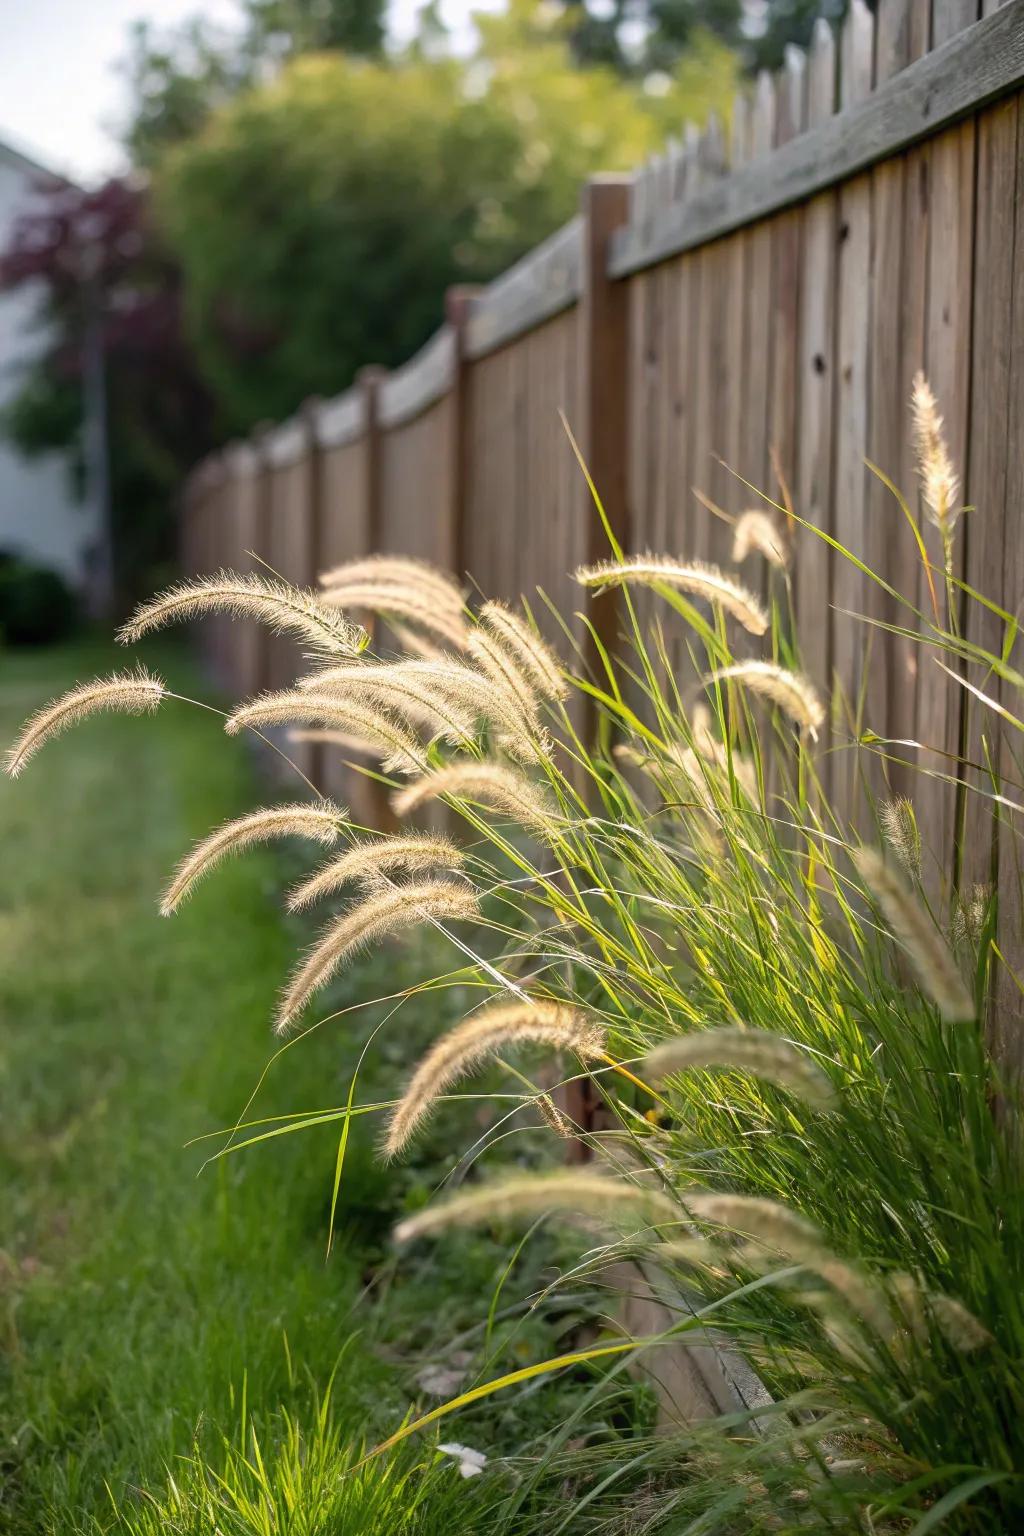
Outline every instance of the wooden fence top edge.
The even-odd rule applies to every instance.
[[[266,460],[275,469],[289,467],[300,461],[307,453],[309,445],[309,429],[306,421],[301,417],[293,417],[267,432],[263,444]]]
[[[220,485],[227,477],[227,465],[223,452],[214,452],[207,456],[196,468],[190,477],[189,484],[189,492],[203,494]]]
[[[364,433],[366,411],[363,391],[357,386],[353,386],[342,394],[328,401],[318,403],[313,414],[314,431],[317,444],[323,449],[340,448],[358,439]]]
[[[234,478],[255,474],[259,468],[259,455],[255,446],[250,442],[242,440],[228,443],[220,455],[227,473]]]
[[[577,215],[472,299],[466,330],[465,350],[468,359],[478,359],[577,303],[582,289],[582,219]]]
[[[453,386],[455,371],[455,335],[450,325],[444,324],[406,364],[383,379],[378,389],[377,404],[378,420],[382,428],[395,428],[412,419],[442,398]]]
[[[841,182],[928,137],[1013,90],[1024,81],[1024,0],[1012,0],[906,67],[859,102],[762,157],[725,173],[685,202],[663,208],[645,237],[636,227],[625,226],[613,238],[608,268],[611,277],[621,278],[755,222]]]

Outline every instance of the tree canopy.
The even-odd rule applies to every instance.
[[[290,412],[307,393],[332,393],[346,386],[362,363],[396,364],[409,356],[438,324],[448,283],[486,281],[572,215],[582,183],[594,170],[630,168],[663,139],[669,103],[605,68],[572,69],[564,31],[525,7],[481,21],[481,49],[469,60],[411,57],[373,61],[329,53],[290,60],[272,85],[243,93],[164,159],[155,181],[160,221],[184,269],[188,327],[202,367],[235,430]],[[699,82],[705,98],[727,95],[734,66],[724,50],[704,39]]]

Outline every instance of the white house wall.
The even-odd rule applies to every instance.
[[[98,512],[88,495],[83,501],[75,498],[67,458],[59,452],[26,459],[0,434],[0,552],[12,552],[58,572],[80,591],[87,588],[100,530]],[[24,287],[12,292],[0,292],[0,413],[17,392],[25,363],[41,345],[43,337],[37,318],[40,296]],[[0,143],[0,249],[5,248],[18,214],[30,206],[41,169]]]

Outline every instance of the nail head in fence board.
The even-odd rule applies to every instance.
[[[844,180],[953,123],[1015,89],[1024,77],[1024,0],[1009,0],[1008,4],[932,51],[866,98],[853,102],[849,94],[850,76],[845,73],[844,112],[816,130],[796,138],[758,166],[752,166],[706,189],[671,214],[652,241],[643,243],[632,225],[621,231],[612,246],[611,272],[618,277],[703,243]],[[853,50],[856,76],[864,76],[863,55],[858,47]]]

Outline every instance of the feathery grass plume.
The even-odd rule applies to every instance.
[[[640,1225],[677,1224],[683,1219],[679,1205],[667,1195],[655,1189],[592,1172],[559,1170],[551,1173],[519,1174],[496,1180],[431,1205],[399,1223],[394,1230],[395,1241],[400,1244],[456,1226],[468,1226],[524,1218],[528,1219],[556,1210],[570,1217],[583,1215],[614,1223],[616,1217],[635,1219]]]
[[[160,904],[161,916],[171,915],[200,879],[225,857],[254,844],[277,838],[293,836],[309,838],[329,847],[337,840],[342,822],[347,819],[348,812],[328,801],[317,803],[298,803],[262,809],[225,823],[199,842],[179,864]]]
[[[992,898],[992,886],[986,883],[974,883],[969,892],[958,892],[952,918],[952,929],[951,934],[954,946],[976,945],[979,941]]]
[[[589,1059],[604,1052],[605,1040],[604,1030],[592,1019],[573,1008],[541,998],[533,1003],[498,1004],[471,1016],[439,1038],[416,1067],[403,1096],[391,1116],[382,1149],[385,1158],[394,1158],[405,1146],[447,1088],[508,1045],[539,1043],[558,1049],[570,1049]]]
[[[421,663],[402,661],[386,662],[360,662],[322,669],[300,678],[297,684],[299,689],[355,697],[357,701],[400,713],[413,725],[430,732],[431,736],[463,747],[475,740],[473,713],[453,704],[430,685]]]
[[[393,793],[392,806],[398,815],[405,816],[420,806],[441,796],[478,801],[543,834],[550,833],[555,823],[555,816],[537,786],[527,778],[507,766],[490,761],[449,765],[426,774]]]
[[[323,603],[315,593],[252,573],[242,575],[222,570],[210,578],[178,583],[139,607],[118,632],[120,644],[134,643],[146,634],[171,622],[193,618],[218,610],[267,622],[276,633],[291,633],[323,653],[358,656],[370,640],[366,631]]]
[[[935,396],[923,373],[918,371],[913,380],[911,402],[913,439],[923,500],[930,520],[939,531],[947,550],[961,509],[957,506],[959,481],[945,440],[943,418],[939,412]]]
[[[694,749],[669,742],[663,746],[660,755],[647,754],[627,745],[615,745],[612,750],[615,758],[636,768],[656,786],[662,794],[701,814],[699,820],[694,822],[693,830],[703,849],[710,856],[717,857],[721,851],[721,843],[716,829],[721,825],[720,810],[708,780],[708,774]],[[747,777],[740,777],[741,786],[750,793]]]
[[[741,514],[735,525],[731,558],[736,563],[740,563],[755,549],[772,565],[783,569],[788,563],[788,550],[784,539],[771,516],[759,509],[751,509]]]
[[[468,634],[468,629],[460,613],[454,612],[437,601],[432,593],[424,593],[422,588],[366,579],[359,581],[346,581],[324,588],[322,601],[329,606],[341,606],[379,614],[389,621],[393,618],[404,620],[440,636],[459,649],[463,648]]]
[[[334,746],[353,755],[376,757],[380,756],[380,744],[340,730],[306,728],[293,728],[286,733],[288,742],[319,744]]]
[[[406,652],[411,656],[424,660],[439,661],[445,654],[442,648],[407,625],[391,617],[387,622],[393,637],[402,651]]]
[[[363,840],[321,868],[311,877],[293,888],[287,899],[288,909],[293,912],[301,911],[346,883],[354,881],[371,882],[376,878],[399,869],[416,872],[438,867],[457,868],[465,861],[461,850],[450,839],[436,835],[411,833]]]
[[[888,1288],[895,1301],[902,1319],[915,1339],[922,1343],[928,1343],[932,1323],[949,1344],[960,1353],[969,1353],[993,1343],[993,1335],[963,1304],[942,1292],[933,1291],[921,1285],[909,1274],[897,1273],[888,1278]]]
[[[826,1251],[822,1235],[817,1227],[784,1205],[766,1198],[717,1193],[684,1192],[682,1199],[687,1209],[698,1219],[741,1236],[751,1237],[766,1246],[800,1261],[806,1253],[819,1256]]]
[[[317,942],[306,954],[288,982],[280,1001],[276,1023],[276,1032],[282,1035],[313,994],[327,983],[342,963],[368,944],[425,920],[472,919],[479,915],[478,897],[469,885],[452,880],[437,880],[393,886],[374,892],[351,906],[324,930]]]
[[[974,1003],[959,971],[953,956],[928,914],[909,887],[876,849],[864,847],[853,852],[852,858],[858,872],[881,911],[889,927],[903,946],[921,988],[937,1006],[944,1020],[954,1022],[972,1020],[976,1015]]]
[[[542,1117],[551,1130],[563,1140],[572,1140],[576,1133],[574,1126],[556,1105],[550,1094],[546,1092],[541,1092],[534,1101]]]
[[[225,722],[225,731],[232,736],[243,729],[302,722],[351,729],[364,741],[376,743],[385,771],[422,771],[426,762],[425,750],[419,740],[386,710],[334,695],[294,689],[261,695],[236,710]]]
[[[688,1209],[697,1219],[745,1237],[796,1262],[819,1276],[880,1336],[886,1337],[892,1332],[893,1321],[880,1288],[856,1266],[838,1258],[830,1251],[820,1230],[813,1224],[784,1205],[766,1198],[713,1193],[687,1194],[683,1198]],[[740,1261],[753,1267],[764,1267],[755,1250],[745,1246],[736,1254]]]
[[[489,677],[451,655],[439,655],[436,660],[408,659],[384,663],[331,666],[298,680],[299,688],[330,692],[333,688],[361,690],[364,696],[375,696],[386,705],[393,692],[395,708],[404,703],[403,713],[462,747],[475,739],[479,720],[496,731],[499,742],[512,755],[524,761],[540,761],[545,743],[539,724],[533,735],[525,728],[523,702],[502,679]]]
[[[907,873],[914,878],[921,878],[921,837],[912,803],[907,797],[894,797],[884,801],[879,808],[879,817],[885,840]]]
[[[695,1032],[669,1040],[650,1053],[644,1062],[644,1073],[651,1082],[659,1082],[672,1075],[692,1069],[705,1070],[721,1069],[742,1071],[769,1080],[799,1096],[814,1107],[829,1108],[835,1101],[834,1089],[829,1079],[807,1054],[789,1041],[768,1031],[730,1026]]]
[[[538,733],[542,730],[540,719],[541,700],[531,679],[505,646],[493,635],[479,627],[468,636],[466,649],[476,664],[496,688],[506,690],[516,699],[519,709],[531,732]]]
[[[531,679],[537,691],[554,701],[566,698],[570,690],[558,658],[548,645],[533,630],[521,616],[500,602],[492,601],[485,604],[480,612],[480,620],[501,641],[520,667]]]
[[[721,682],[732,681],[767,699],[781,709],[814,741],[825,718],[824,708],[812,684],[803,675],[764,661],[751,660],[734,664],[714,671],[703,680],[706,687]]]
[[[756,801],[758,794],[757,776],[753,764],[728,747],[713,731],[711,712],[703,702],[698,702],[691,711],[690,726],[694,752],[705,761],[713,765],[727,776],[731,766],[732,774],[749,799]]]
[[[450,700],[452,705],[470,711],[476,719],[495,731],[499,744],[511,755],[522,761],[538,762],[548,753],[549,745],[546,733],[537,722],[528,728],[520,695],[501,676],[486,673],[454,657],[443,656],[434,661],[413,661],[405,663],[410,675],[414,675],[440,699]]]
[[[768,627],[768,616],[759,598],[722,572],[717,566],[697,561],[685,563],[666,556],[648,555],[627,558],[621,562],[603,562],[578,568],[574,578],[587,588],[604,588],[621,584],[668,585],[705,600],[732,616],[753,635],[763,635]]]
[[[670,1261],[683,1264],[690,1268],[704,1270],[717,1279],[725,1279],[733,1275],[734,1270],[724,1264],[722,1250],[715,1247],[713,1243],[702,1237],[668,1239],[658,1247],[658,1263]]]
[[[456,616],[462,615],[464,607],[464,593],[450,574],[426,562],[409,557],[376,554],[349,561],[332,568],[320,575],[319,582],[322,588],[364,584],[370,582],[418,592]]]
[[[155,710],[167,691],[161,679],[139,667],[131,671],[118,673],[80,685],[38,710],[25,724],[18,738],[5,755],[5,771],[15,779],[42,745],[76,723],[99,711],[113,711],[138,714]]]

